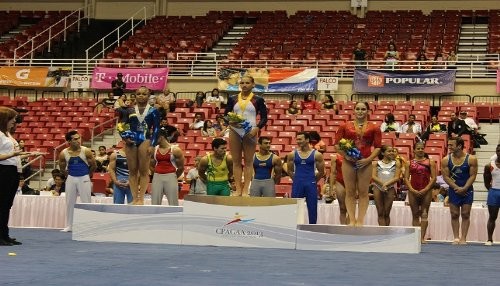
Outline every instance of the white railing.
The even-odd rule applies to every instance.
[[[113,119],[109,119],[103,122],[98,125],[94,126],[91,130],[91,139],[90,137],[91,142],[91,146],[93,146],[95,137],[101,136],[102,135],[109,130],[114,130],[115,127],[118,121],[117,122],[117,118],[111,118]],[[111,127],[106,129],[105,126],[110,124],[112,122],[114,123]],[[100,129],[101,127],[103,131],[99,133],[96,132],[97,129]],[[114,138],[114,142],[116,142],[116,137],[113,131]]]
[[[34,36],[30,39],[18,47],[14,51],[14,57],[12,61],[14,63],[24,58],[28,55],[30,55],[30,60],[33,60],[37,49],[43,47],[47,44],[48,52],[51,52],[52,46],[52,40],[59,35],[63,34],[63,40],[66,41],[68,29],[69,29],[75,25],[77,25],[77,31],[80,32],[80,23],[82,19],[87,18],[87,21],[91,20],[84,15],[84,10],[87,7],[83,7],[79,9],[72,12],[46,29]],[[31,50],[23,55],[17,56],[18,52],[29,45],[31,45]],[[42,39],[48,34],[48,38],[44,41],[43,40],[39,43],[36,43],[36,40]],[[61,24],[63,24],[63,29],[57,32],[56,28]],[[71,18],[75,16],[76,14],[78,18]]]
[[[151,6],[145,6],[135,13],[127,20],[114,30],[109,33],[104,37],[86,49],[86,60],[91,61],[96,59],[105,57],[106,52],[113,47],[119,46],[121,40],[134,34],[135,29],[142,24],[147,24],[147,20],[155,16],[155,7],[150,5]]]
[[[293,60],[253,60],[249,61],[241,60],[199,60],[202,56],[195,56],[190,59],[176,60],[158,60],[146,59],[142,60],[114,59],[96,59],[92,60],[80,59],[21,59],[14,62],[10,59],[4,59],[4,65],[29,66],[71,67],[73,75],[91,75],[95,66],[105,66],[118,68],[157,67],[169,67],[169,77],[186,76],[216,77],[220,68],[244,69],[249,68],[317,68],[320,76],[335,76],[341,78],[352,78],[355,64],[351,61],[336,60],[332,61],[321,60],[317,61]],[[460,60],[456,62],[443,62],[438,65],[434,62],[399,61],[397,65],[386,66],[382,61],[367,61],[366,67],[370,69],[389,70],[400,70],[457,69],[457,78],[496,78],[496,71],[500,66],[499,54],[489,55],[489,60]]]
[[[41,189],[41,186],[42,176],[45,170],[43,163],[43,155],[38,155],[32,159],[28,162],[22,166],[23,171],[26,167],[30,166],[34,166],[37,161],[39,169],[31,174],[29,177],[23,179],[26,181],[30,181],[29,180],[37,175],[38,175],[38,179],[39,187],[38,189]]]

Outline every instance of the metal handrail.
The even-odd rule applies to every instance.
[[[54,146],[53,157],[53,167],[56,168],[58,160],[58,156],[60,152],[59,149],[63,149],[61,148],[67,146],[67,142],[65,142],[61,144],[55,147]]]
[[[88,75],[92,73],[94,67],[101,66],[106,66],[118,68],[159,67],[166,67],[170,68],[169,77],[184,76],[189,76],[212,77],[217,76],[220,68],[244,69],[251,68],[318,68],[319,72],[318,76],[335,76],[341,78],[353,78],[354,65],[352,61],[348,60],[336,60],[326,61],[322,60],[314,61],[292,60],[215,60],[211,61],[205,60],[201,62],[194,60],[157,60],[149,59],[137,60],[115,59],[94,59],[90,60],[82,59],[39,59],[27,60],[19,59],[15,65],[24,66],[34,65],[38,66],[61,67],[72,67],[72,75]],[[429,66],[433,69],[429,69],[416,65],[414,61],[399,61],[398,65],[390,66],[386,66],[382,61],[376,61],[370,60],[366,62],[368,68],[382,71],[389,70],[395,71],[422,70],[444,70],[447,68],[457,69],[457,78],[496,78],[496,71],[500,66],[491,65],[491,61],[458,61],[451,65],[447,62],[443,62],[442,66]],[[9,63],[9,59],[3,59]]]
[[[14,56],[13,61],[14,65],[18,60],[23,59],[26,55],[30,54],[31,56],[30,60],[34,59],[35,50],[43,46],[48,42],[48,52],[51,52],[51,40],[62,33],[64,33],[64,41],[66,41],[67,34],[66,31],[70,28],[76,24],[78,25],[78,33],[80,30],[80,22],[82,18],[86,18],[81,16],[82,12],[86,7],[82,7],[72,12],[46,29],[34,36],[30,39],[16,48],[14,51]],[[17,51],[27,45],[29,43],[31,43],[31,51],[21,56],[16,60]],[[50,35],[47,40],[41,43],[35,47],[35,40],[45,34],[46,32]],[[64,27],[65,28],[53,35],[52,34],[52,29],[64,21]],[[78,18],[73,22],[67,23],[69,18],[76,13],[78,13]],[[87,21],[91,20],[87,16]]]
[[[105,52],[111,47],[118,45],[122,39],[129,35],[133,35],[136,27],[143,23],[147,25],[148,15],[148,8],[152,6],[150,5],[143,7],[135,13],[128,19],[114,30],[109,33],[101,39],[86,49],[85,53],[87,62],[105,56]],[[101,46],[98,53],[92,56],[90,54],[90,50],[99,45]],[[106,46],[106,39],[116,34],[116,39]],[[130,24],[130,26],[124,33],[120,33],[120,29]],[[153,14],[148,17],[151,18],[155,16],[155,10],[153,5]],[[141,18],[137,21],[136,15],[143,14]],[[87,68],[87,74],[88,72],[88,66]]]
[[[117,119],[118,118],[112,118],[102,122],[102,123],[91,128],[91,146],[93,146],[94,142],[94,138],[98,136],[102,135],[107,131],[114,128],[115,125],[116,127]],[[105,129],[104,126],[110,123],[111,122],[115,122],[114,126],[113,126],[110,128]],[[95,134],[95,129],[102,127],[103,129],[103,131],[101,133],[97,134]],[[116,137],[115,140],[116,142]],[[114,132],[113,133],[114,135]]]
[[[39,169],[23,180],[27,181],[34,177],[34,176],[39,175],[39,190],[40,188],[42,179],[42,175],[45,169],[42,163],[44,162],[42,160],[44,156],[42,155],[37,155],[35,158],[27,162],[26,164],[22,165],[22,167],[23,171],[26,167],[33,165],[36,161],[39,161]]]

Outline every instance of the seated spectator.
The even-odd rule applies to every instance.
[[[194,130],[199,130],[203,128],[204,124],[203,117],[202,113],[196,113],[195,116],[194,122],[189,125],[189,129]]]
[[[217,132],[215,128],[214,128],[211,120],[205,120],[204,123],[202,130],[202,136],[209,137],[217,137]]]
[[[467,132],[465,133],[468,133],[472,135],[477,134],[478,130],[478,126],[474,120],[473,118],[467,116],[467,111],[460,111],[459,115],[459,119],[463,120],[466,123],[467,127]]]
[[[400,133],[413,133],[420,137],[422,133],[422,128],[420,124],[421,123],[415,122],[415,116],[416,115],[410,114],[408,118],[408,121],[402,125],[400,129]]]
[[[294,115],[301,114],[301,112],[300,108],[299,108],[296,100],[292,100],[289,107],[286,111],[286,114],[290,115]]]
[[[450,115],[450,120],[447,127],[448,137],[459,137],[463,134],[467,134],[467,124],[462,120],[458,117],[456,112],[452,112]]]
[[[211,93],[206,99],[206,102],[209,103],[215,103],[216,105],[216,107],[220,108],[222,103],[224,103],[224,99],[217,88],[214,88]]]
[[[119,108],[127,106],[126,102],[127,98],[127,96],[128,95],[124,94],[117,99],[116,99],[114,104],[113,107],[115,110]]]
[[[54,196],[60,196],[61,194],[61,193],[65,192],[65,178],[63,174],[59,173],[54,176],[54,183],[49,190],[52,194]]]
[[[392,43],[389,43],[388,49],[385,54],[384,58],[386,61],[386,66],[392,66],[397,64],[400,58],[399,54],[394,43],[390,42]]]
[[[109,157],[107,153],[107,150],[105,146],[99,146],[98,149],[98,154],[95,156],[97,168],[96,168],[95,172],[102,173],[108,172],[107,171],[107,167],[109,163]]]
[[[428,125],[426,129],[423,133],[421,137],[422,140],[426,141],[429,139],[429,135],[435,133],[439,133],[446,132],[446,125],[438,122],[438,118],[435,115],[431,117],[431,121],[429,125]]]
[[[62,174],[60,173],[62,172],[58,169],[53,169],[51,172],[52,178],[48,179],[46,185],[45,191],[49,191],[51,187],[55,184],[55,179],[56,175]]]
[[[132,103],[131,99],[126,99],[123,105],[115,109],[115,112],[118,114],[119,122],[127,122],[129,117],[130,113],[129,109],[133,106]]]
[[[17,192],[17,194],[28,195],[39,195],[40,193],[39,191],[29,187],[29,186],[25,181],[24,177],[22,176],[20,176],[19,180],[19,184]]]
[[[393,114],[391,113],[387,113],[389,114],[386,114],[384,122],[381,124],[380,128],[382,132],[399,132],[400,130],[400,126],[398,122],[395,122],[395,118]]]
[[[220,136],[225,138],[229,137],[229,127],[225,120],[223,115],[220,114],[216,116],[216,121],[213,125],[213,126]]]
[[[113,109],[115,104],[117,100],[118,99],[115,99],[113,94],[111,91],[109,94],[108,92],[108,97],[102,100],[101,102],[104,106],[104,107],[108,108]]]
[[[325,109],[330,109],[337,110],[337,106],[332,96],[330,95],[325,95],[325,97],[322,103],[322,108]]]
[[[204,92],[200,91],[196,93],[195,100],[196,106],[199,107],[197,108],[202,107],[203,102],[205,102],[206,98],[206,96]]]
[[[304,96],[304,100],[301,103],[301,109],[302,111],[307,110],[315,110],[319,111],[321,106],[318,102],[313,99],[314,98],[314,94],[308,94]]]
[[[326,146],[325,142],[321,140],[321,137],[319,133],[315,131],[310,131],[312,132],[309,132],[310,139],[309,141],[311,146],[319,152],[322,153],[326,152]]]
[[[445,188],[440,186],[439,184],[435,183],[432,188],[431,190],[432,192],[432,201],[435,202],[443,202],[446,207],[448,204],[448,192]]]
[[[457,59],[458,61],[457,54],[456,56],[455,51],[452,50],[448,56],[446,60],[447,61],[447,65],[448,69],[456,69]]]
[[[175,110],[175,103],[176,101],[175,94],[172,92],[167,88],[165,88],[162,93],[155,97],[155,107],[160,108],[158,107],[162,107],[166,110],[172,112]]]
[[[201,156],[197,156],[195,159],[195,163],[193,168],[189,170],[185,178],[186,183],[190,184],[189,194],[202,195],[206,195],[206,186],[203,182],[199,177],[198,172],[198,168],[201,158]]]

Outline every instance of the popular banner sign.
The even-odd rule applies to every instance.
[[[219,71],[219,78],[218,87],[220,90],[233,91],[238,91],[241,78],[245,76],[251,76],[254,78],[255,84],[254,92],[314,92],[317,88],[317,83],[318,69],[270,69],[260,68],[238,69],[232,69],[224,68]]]
[[[65,67],[0,67],[0,85],[30,87],[66,87],[69,82],[69,77],[71,73],[71,68]]]
[[[117,73],[122,73],[124,82],[126,83],[128,89],[136,89],[142,86],[145,86],[153,90],[163,90],[166,86],[168,75],[168,68],[140,68],[122,69],[112,68],[96,67],[93,72],[91,83],[91,87],[97,89],[111,89],[111,84],[114,79],[115,81]]]
[[[436,71],[399,71],[395,72],[389,71],[380,71],[356,69],[354,73],[353,86],[353,91],[360,93],[449,93],[454,92],[455,79],[456,70]]]

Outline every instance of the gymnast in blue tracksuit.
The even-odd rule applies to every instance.
[[[136,105],[132,108],[128,108],[128,116],[126,122],[121,122],[117,127],[120,134],[126,143],[125,152],[127,155],[127,162],[129,170],[129,185],[132,193],[134,205],[144,205],[144,197],[149,181],[149,155],[148,151],[151,146],[155,146],[157,141],[157,135],[159,131],[161,119],[166,115],[160,110],[150,106],[148,102],[150,95],[150,90],[146,87],[140,87],[136,92]]]
[[[324,167],[325,167],[323,155],[312,148],[309,143],[309,133],[305,132],[298,132],[296,138],[298,148],[290,153],[287,158],[287,168],[288,173],[293,180],[291,198],[306,198],[306,202],[308,210],[309,224],[316,224],[317,220],[317,183],[324,175]]]

